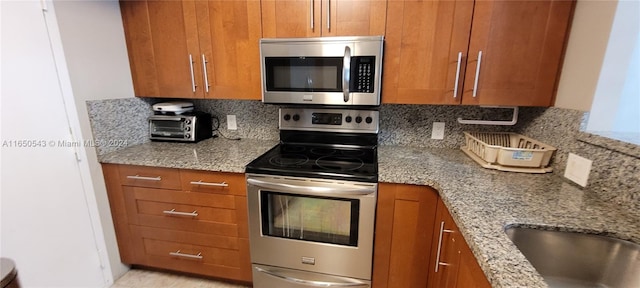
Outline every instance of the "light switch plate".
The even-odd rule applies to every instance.
[[[236,115],[227,115],[227,129],[230,130],[237,130],[237,128]]]
[[[444,139],[445,123],[443,122],[433,122],[433,125],[431,139]]]
[[[570,180],[583,187],[586,187],[589,175],[592,165],[593,161],[570,152],[567,161],[567,165],[565,170],[564,177]]]

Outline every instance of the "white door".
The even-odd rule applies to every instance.
[[[103,276],[79,169],[76,158],[64,103],[42,8],[40,1],[0,1],[1,18],[1,90],[0,115],[1,121],[0,220],[0,256],[14,259],[21,284],[26,287],[105,287],[106,283]]]

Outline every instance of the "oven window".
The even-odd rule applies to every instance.
[[[348,199],[324,197],[320,197],[272,192],[261,190],[262,233],[269,236],[308,241],[351,246],[357,246],[359,209],[359,199]]]
[[[181,121],[165,120],[152,120],[153,125],[152,126],[153,131],[151,132],[171,132],[182,133],[183,129],[183,122]]]
[[[265,57],[266,83],[267,91],[322,92],[342,92],[342,81],[343,57]]]

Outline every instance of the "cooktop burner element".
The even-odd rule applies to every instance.
[[[327,156],[316,159],[316,164],[321,168],[327,170],[348,171],[352,171],[356,170],[360,168],[364,165],[363,161],[357,158],[341,156]]]
[[[284,167],[289,167],[302,165],[306,163],[309,159],[309,158],[303,155],[297,154],[281,154],[283,155],[278,155],[274,156],[269,159],[269,163],[270,163],[277,166]]]
[[[280,108],[280,137],[281,143],[247,165],[246,172],[251,173],[313,178],[320,178],[367,182],[373,183],[377,182],[377,148],[378,112],[370,110],[316,109],[289,108]],[[358,118],[371,118],[373,121],[352,121]]]

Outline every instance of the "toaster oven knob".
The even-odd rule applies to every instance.
[[[285,121],[289,121],[291,119],[291,115],[289,114],[285,114],[283,118],[284,118]]]
[[[361,116],[357,116],[355,120],[358,124],[362,122],[362,117]]]
[[[185,131],[190,131],[191,129],[191,127],[187,126],[189,127],[185,127]]]
[[[191,124],[191,120],[190,119],[186,119],[185,122],[187,125],[190,124]]]
[[[352,117],[351,116],[347,116],[346,115],[345,120],[347,123],[351,123],[352,121]]]
[[[191,136],[189,133],[187,133],[183,136],[188,139],[192,137]]]
[[[296,121],[300,120],[300,116],[298,114],[294,114],[293,116],[293,120]]]
[[[367,117],[366,116],[365,121],[367,124],[371,124],[373,120],[372,117]]]

